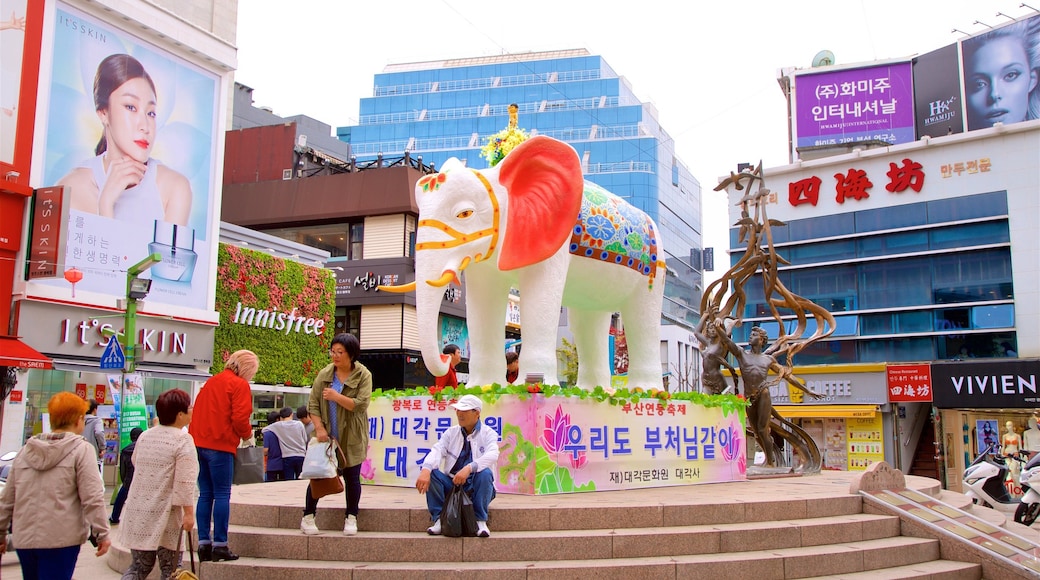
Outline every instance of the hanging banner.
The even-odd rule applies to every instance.
[[[148,426],[148,411],[146,405],[143,384],[143,378],[139,373],[120,375],[108,375],[108,382],[115,406],[117,417],[121,416],[122,422],[120,430],[119,450],[130,444],[130,433],[136,426],[146,430]],[[122,377],[125,395],[125,408],[120,398],[120,381]]]
[[[745,415],[743,409],[728,411],[718,407],[705,407],[686,401],[666,401],[648,399],[616,405],[569,397],[547,397],[539,395],[523,400],[511,395],[485,402],[481,415],[482,424],[498,432],[500,453],[495,476],[497,492],[534,495],[674,486],[744,480],[746,475]],[[364,483],[408,487],[414,486],[424,458],[443,432],[457,422],[448,401],[425,397],[393,398],[372,398],[369,407],[369,449],[360,474]]]

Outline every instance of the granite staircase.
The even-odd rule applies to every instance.
[[[904,534],[900,516],[865,508],[863,496],[850,493],[850,474],[827,471],[818,475],[692,486],[534,497],[501,495],[491,504],[491,538],[450,538],[429,536],[424,532],[429,522],[423,498],[412,489],[365,486],[357,536],[343,536],[343,497],[323,498],[316,518],[321,535],[305,536],[299,530],[305,481],[235,486],[229,544],[242,558],[234,562],[202,563],[200,577],[210,580],[275,577],[281,580],[466,578],[471,579],[599,579],[753,578],[757,580],[822,577],[849,578],[914,578],[976,580],[984,577],[981,564],[944,559],[939,539]],[[907,477],[914,490],[932,497],[943,494],[933,479]],[[113,569],[129,561],[118,546],[110,559]]]

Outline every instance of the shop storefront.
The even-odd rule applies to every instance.
[[[61,391],[75,392],[88,399],[94,399],[103,407],[99,415],[114,413],[114,397],[109,385],[109,374],[119,375],[121,370],[103,370],[99,364],[111,330],[122,331],[124,316],[121,311],[76,306],[26,298],[16,303],[17,328],[24,341],[50,359],[52,369],[32,368],[19,370],[16,384],[4,408],[0,452],[18,450],[26,439],[45,430],[44,415],[49,398]],[[176,387],[192,393],[196,385],[208,378],[213,355],[214,325],[177,320],[166,317],[139,315],[137,319],[138,343],[143,349],[137,367],[149,415],[154,417],[154,402],[160,393]],[[113,423],[107,436],[116,437]],[[110,480],[115,476],[106,469],[106,475]]]
[[[944,476],[943,487],[958,492],[962,491],[961,478],[966,467],[988,446],[995,443],[1003,449],[1003,437],[1010,421],[1011,428],[1023,442],[1022,450],[1036,452],[1040,451],[1036,438],[1026,432],[1031,428],[1029,419],[1035,417],[1040,405],[1039,381],[1040,373],[1040,359],[991,360],[932,363],[931,370],[937,420],[937,437],[940,443]],[[1030,449],[1027,443],[1039,448]]]
[[[775,385],[770,388],[774,408],[784,417],[803,429],[812,437],[823,455],[823,470],[855,471],[863,470],[872,462],[884,460],[894,464],[896,452],[887,434],[892,433],[894,422],[888,403],[884,364],[859,364],[855,365],[830,365],[826,367],[794,367],[794,374],[806,381],[806,387],[823,397],[814,400],[788,385]]]

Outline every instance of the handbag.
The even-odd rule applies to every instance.
[[[254,446],[252,447],[237,448],[234,460],[234,467],[233,484],[245,484],[260,483],[264,481],[264,463],[263,448]]]
[[[200,580],[196,573],[195,560],[195,552],[193,546],[191,533],[183,530],[178,538],[177,554],[181,554],[181,539],[186,536],[190,555],[190,571],[179,566],[170,576],[170,580]]]
[[[477,528],[474,511],[471,499],[462,486],[455,485],[449,493],[441,514],[441,523],[442,535],[449,537],[477,537]]]
[[[309,480],[309,484],[312,497],[316,499],[329,495],[333,495],[345,491],[344,483],[341,477],[337,476],[329,478],[313,478]]]
[[[300,476],[301,479],[327,479],[339,476],[337,456],[343,453],[335,439],[330,438],[329,441],[323,442],[312,441],[306,452],[304,463]]]

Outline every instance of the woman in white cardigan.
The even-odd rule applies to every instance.
[[[194,494],[199,466],[193,439],[183,428],[190,423],[192,410],[189,394],[178,388],[161,393],[156,402],[156,411],[160,425],[146,431],[139,437],[133,455],[135,469],[121,528],[121,538],[123,545],[131,550],[132,563],[123,576],[124,580],[145,580],[158,558],[161,580],[167,580],[179,565],[181,556],[177,549],[182,530],[190,532],[194,526]]]

